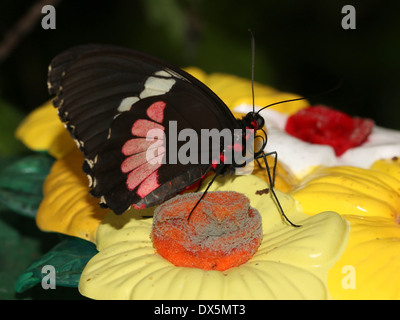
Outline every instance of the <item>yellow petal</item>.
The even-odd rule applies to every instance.
[[[83,162],[83,158],[80,152],[76,151],[59,160],[54,163],[50,173],[46,179],[43,190],[44,197],[38,210],[36,221],[39,228],[45,231],[57,232],[78,237],[94,242],[96,232],[99,224],[108,210],[101,209],[98,204],[98,200],[89,195],[88,181],[81,168]]]
[[[163,300],[174,299],[281,299],[326,299],[327,291],[323,282],[315,275],[303,269],[282,263],[271,261],[259,261],[230,269],[226,272],[212,271],[206,271],[194,268],[175,267],[170,263],[154,253],[151,242],[147,244],[129,241],[118,243],[103,250],[90,260],[83,272],[80,280],[79,287],[81,294],[93,299],[116,299],[120,300],[137,299]]]
[[[392,158],[394,159],[377,160],[371,167],[371,169],[380,171],[381,172],[385,173],[389,176],[397,180],[398,181],[400,181],[400,159],[398,158]],[[391,186],[400,194],[400,190],[398,185],[393,185],[395,186]]]
[[[381,217],[344,216],[351,224],[348,247],[341,258],[329,272],[328,284],[332,297],[336,299],[400,299],[400,226],[392,219]]]
[[[367,216],[377,216],[386,217],[394,219],[400,211],[400,197],[397,191],[400,190],[400,181],[380,171],[364,169],[353,167],[318,167],[302,180],[300,184],[292,193],[293,197],[300,202],[304,210],[308,214],[315,214],[321,211],[331,210],[343,214],[347,214]]]
[[[36,109],[28,115],[16,130],[16,137],[22,141],[27,147],[35,151],[47,151],[56,158],[59,158],[67,154],[76,148],[76,146],[69,134],[62,124],[51,101],[48,102]]]
[[[293,196],[299,201],[306,212],[312,214],[330,208],[342,214],[350,223],[350,231],[348,245],[342,257],[329,272],[328,283],[332,297],[336,299],[400,299],[400,277],[398,271],[400,267],[400,227],[397,222],[400,209],[400,194],[399,165],[396,159],[376,161],[371,170],[349,167],[319,167],[301,181],[300,186],[293,192]]]
[[[299,181],[291,171],[290,169],[280,162],[278,160],[275,173],[275,188],[285,193],[291,192],[299,183]],[[255,163],[254,168],[252,174],[257,176],[261,178],[269,184],[269,180],[268,173],[262,159],[260,162],[261,167],[257,164],[259,163]],[[268,165],[270,169],[271,175],[273,174],[274,158],[272,157],[267,157]]]
[[[227,105],[231,109],[243,103],[252,105],[252,95],[251,80],[228,74],[218,73],[213,73],[208,75],[198,68],[192,67],[184,69],[189,73],[200,80],[219,96]],[[258,106],[263,107],[276,102],[291,99],[300,98],[300,96],[293,94],[279,91],[269,86],[254,82],[255,100],[255,105]],[[283,113],[292,114],[303,108],[309,106],[309,102],[305,100],[298,101],[272,106],[271,108]]]
[[[263,221],[263,242],[254,257],[241,266],[224,271],[207,271],[195,268],[176,267],[155,253],[150,237],[152,218],[143,219],[139,216],[140,211],[131,210],[118,217],[109,213],[100,226],[97,234],[98,254],[90,260],[83,272],[80,280],[79,289],[83,295],[97,299],[325,299],[329,297],[326,282],[327,269],[340,257],[346,244],[348,229],[347,222],[335,213],[325,213],[311,217],[306,216],[301,212],[295,200],[289,196],[278,192],[282,205],[293,220],[304,224],[301,228],[289,227],[284,223],[270,195],[258,196],[255,191],[266,188],[266,182],[252,175],[238,177],[231,182],[231,189],[241,192],[245,189],[245,194],[250,197],[252,205],[260,211]],[[218,189],[229,188],[225,178],[211,187]],[[151,214],[150,208],[142,214]]]

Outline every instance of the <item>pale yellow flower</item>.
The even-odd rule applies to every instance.
[[[108,214],[98,229],[96,242],[99,253],[89,261],[82,274],[79,286],[80,291],[83,295],[96,299],[321,299],[329,299],[329,292],[326,285],[327,273],[341,255],[347,243],[348,223],[334,212],[325,212],[311,217],[304,215],[293,198],[278,191],[280,201],[287,215],[294,221],[301,224],[302,228],[295,228],[285,224],[270,194],[257,196],[256,191],[264,189],[268,186],[265,181],[253,175],[235,177],[234,179],[221,178],[212,185],[212,190],[234,190],[249,196],[251,205],[259,211],[262,217],[263,233],[263,240],[256,254],[247,262],[240,266],[223,271],[205,270],[194,268],[177,267],[155,253],[150,236],[153,218],[142,218],[138,214],[142,212],[132,210],[118,217],[113,214]],[[142,214],[152,216],[152,209],[147,209]]]
[[[44,199],[39,209],[37,221],[40,228],[76,236],[97,243],[100,252],[89,264],[82,277],[80,288],[84,294],[94,298],[164,298],[167,290],[173,293],[170,297],[181,298],[190,291],[193,298],[309,298],[322,299],[330,297],[335,299],[400,299],[400,290],[398,270],[400,266],[399,250],[400,236],[399,216],[400,208],[400,166],[398,160],[376,161],[369,170],[352,167],[317,168],[299,182],[289,170],[279,163],[276,185],[278,189],[288,193],[294,189],[290,196],[278,193],[288,215],[295,222],[301,221],[303,227],[299,229],[284,226],[276,208],[271,204],[264,210],[266,203],[251,204],[260,209],[263,218],[264,240],[258,252],[249,262],[226,275],[222,272],[193,269],[186,272],[155,255],[149,236],[152,219],[142,219],[131,211],[119,216],[98,207],[97,201],[88,195],[87,179],[80,169],[83,158],[77,151],[75,144],[60,122],[54,107],[48,102],[29,116],[17,131],[17,135],[28,147],[38,151],[47,151],[58,159],[47,179],[44,188]],[[187,69],[205,83],[223,99],[231,109],[240,104],[252,105],[251,82],[234,76],[219,74],[208,75],[198,69]],[[269,87],[255,84],[256,104],[261,107],[281,100],[292,99],[299,96],[281,93]],[[306,100],[272,107],[279,112],[290,114],[306,106]],[[224,185],[216,183],[213,187],[247,193],[251,190],[245,185],[225,181]],[[347,222],[334,213],[319,213],[323,211],[336,211],[350,223],[349,243],[341,256],[341,252],[347,239]],[[258,169],[256,174],[266,179],[265,171]],[[262,264],[268,272],[259,272]],[[188,281],[192,287],[180,285]],[[307,219],[300,211],[311,215]],[[205,292],[211,292],[213,296],[204,296]],[[257,286],[260,281],[266,285]]]

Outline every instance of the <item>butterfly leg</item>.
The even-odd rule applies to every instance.
[[[256,159],[259,158],[263,158],[266,168],[269,182],[270,186],[270,190],[279,210],[284,218],[291,226],[296,227],[300,227],[300,225],[295,224],[289,220],[289,219],[284,212],[284,211],[274,190],[275,180],[275,175],[277,164],[277,153],[278,152],[275,151],[267,153],[262,152]],[[271,156],[274,155],[274,165],[272,171],[272,175],[267,160],[267,156]]]
[[[260,169],[261,167],[262,169],[262,166],[259,160],[259,158],[255,158],[256,161]]]
[[[278,155],[276,151],[271,151],[273,152],[266,153],[262,153],[267,170],[268,176],[270,183],[270,187],[273,188],[274,188],[275,184],[275,179],[276,169],[277,165]],[[272,171],[272,175],[271,176],[267,160],[265,158],[269,156],[274,156],[274,163]]]
[[[186,219],[189,221],[192,214],[198,205],[207,193],[209,189],[217,177],[217,176],[221,174],[221,173],[225,167],[225,165],[222,165],[218,167],[214,176],[210,182],[209,183],[207,187],[198,201],[189,214],[188,218]]]

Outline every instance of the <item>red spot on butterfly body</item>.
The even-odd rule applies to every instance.
[[[251,123],[252,127],[252,129],[257,130],[258,130],[259,126],[258,122],[255,120],[254,119]]]
[[[215,170],[216,170],[218,164],[218,160],[213,160],[212,163],[212,165],[211,165],[214,171]]]
[[[133,205],[132,204],[133,208],[138,209],[145,209],[146,208],[145,204],[140,204],[142,205],[138,206],[134,204]]]
[[[233,145],[229,145],[228,148],[228,149],[232,149],[236,152],[240,152],[244,150],[244,145],[243,145],[239,143],[234,143]]]

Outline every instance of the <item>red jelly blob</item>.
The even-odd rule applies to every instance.
[[[304,141],[316,144],[329,145],[334,149],[336,155],[339,156],[351,148],[356,147],[366,142],[368,137],[372,131],[374,124],[373,120],[355,117],[351,117],[343,112],[323,106],[313,106],[301,110],[288,118],[285,129],[287,133]]]

